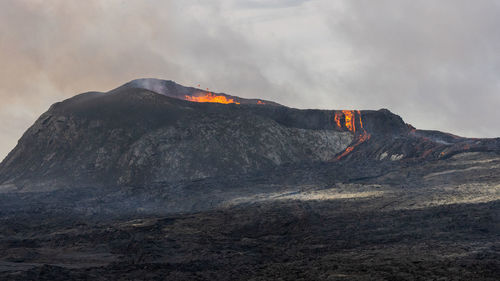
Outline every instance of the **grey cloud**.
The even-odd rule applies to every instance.
[[[359,58],[360,64],[355,71],[344,77],[343,91],[355,95],[357,100],[364,106],[386,106],[401,114],[409,121],[420,127],[447,130],[460,134],[472,136],[500,136],[500,130],[496,124],[500,118],[499,105],[499,79],[497,74],[500,66],[500,28],[500,7],[496,1],[346,1],[346,8],[338,15],[342,20],[330,23],[332,33],[352,48],[352,54]]]
[[[287,1],[279,0],[244,0],[240,1],[236,1],[236,6],[242,8],[266,9],[271,9],[291,7],[300,5],[311,0],[285,0]]]
[[[497,75],[499,68],[500,27],[499,7],[495,1],[297,1],[230,1],[226,0],[206,1],[138,1],[97,1],[20,0],[0,2],[0,100],[0,159],[8,152],[35,118],[55,102],[85,91],[106,91],[136,78],[151,77],[170,79],[189,86],[200,84],[213,90],[248,97],[261,97],[296,107],[377,109],[383,107],[389,108],[418,127],[446,130],[459,134],[482,136],[500,136],[496,120],[500,118],[499,82]]]

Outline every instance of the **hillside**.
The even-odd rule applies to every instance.
[[[500,269],[500,139],[464,138],[443,132],[416,129],[390,110],[301,110],[260,99],[249,99],[182,86],[170,81],[151,79],[138,79],[105,93],[93,92],[84,93],[53,105],[26,132],[0,166],[0,280],[498,280]]]

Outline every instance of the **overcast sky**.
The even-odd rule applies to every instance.
[[[246,97],[256,97],[273,100],[291,107],[335,109],[372,109],[387,108],[418,128],[442,130],[465,136],[486,137],[500,136],[500,1],[444,0],[345,1],[257,0],[230,1],[226,0],[197,1],[123,0],[82,1],[76,0],[0,0],[0,160],[13,148],[24,131],[53,103],[85,91],[107,91],[135,78],[150,77],[169,79],[188,86],[200,85],[215,91]]]

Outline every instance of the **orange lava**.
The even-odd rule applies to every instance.
[[[364,130],[363,128],[363,124],[361,116],[361,114],[360,110],[357,110],[357,111],[359,118],[360,128]]]
[[[361,129],[363,129],[363,125],[361,117],[361,113],[358,109],[357,111],[351,110],[343,110],[340,112],[336,112],[334,116],[334,120],[339,128],[343,128],[344,126],[348,130],[354,133],[356,133],[356,119],[358,120],[360,130]],[[356,118],[357,114],[358,118]],[[344,122],[341,121],[343,120]]]
[[[336,158],[339,160],[347,155],[351,152],[358,146],[364,142],[370,139],[371,135],[365,132],[363,134],[358,137],[355,143],[346,148],[344,152]]]
[[[357,123],[359,127],[358,129],[363,131],[364,132],[363,124],[361,116],[361,112],[359,110],[353,111],[355,110],[343,110],[339,112],[336,112],[334,116],[334,120],[338,127],[341,128],[345,128],[350,131],[354,133],[356,133],[357,129]]]
[[[341,113],[337,112],[336,111],[334,118],[335,121],[338,127],[340,128],[342,127],[340,117],[341,119]]]
[[[343,112],[345,119],[345,125],[348,130],[354,133],[355,133],[356,129],[355,122],[355,115],[354,111],[343,110],[342,112]]]
[[[207,93],[206,93],[202,96],[192,96],[186,95],[185,98],[186,100],[194,102],[202,102],[217,103],[228,104],[232,103],[239,104],[241,103],[234,101],[234,99],[229,99],[224,96],[220,95],[214,95],[213,93],[209,92]]]
[[[355,139],[351,145],[346,148],[344,152],[337,157],[337,161],[344,157],[350,153],[358,146],[364,142],[370,139],[371,135],[367,133],[363,126],[361,114],[360,110],[343,110],[340,112],[336,112],[334,116],[334,120],[339,128],[345,128],[349,131],[355,134]]]

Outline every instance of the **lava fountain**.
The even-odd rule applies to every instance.
[[[221,95],[216,95],[210,92],[208,92],[201,96],[193,96],[185,95],[185,99],[189,101],[196,102],[202,102],[217,103],[228,104],[232,103],[237,104],[241,104],[238,102],[234,101],[234,99]]]
[[[345,149],[338,157],[337,155],[337,160],[341,159],[350,153],[358,146],[364,142],[370,139],[371,135],[367,133],[363,126],[362,118],[360,110],[343,110],[335,113],[334,120],[339,129],[346,129],[351,132],[355,135],[355,139],[352,144]]]

